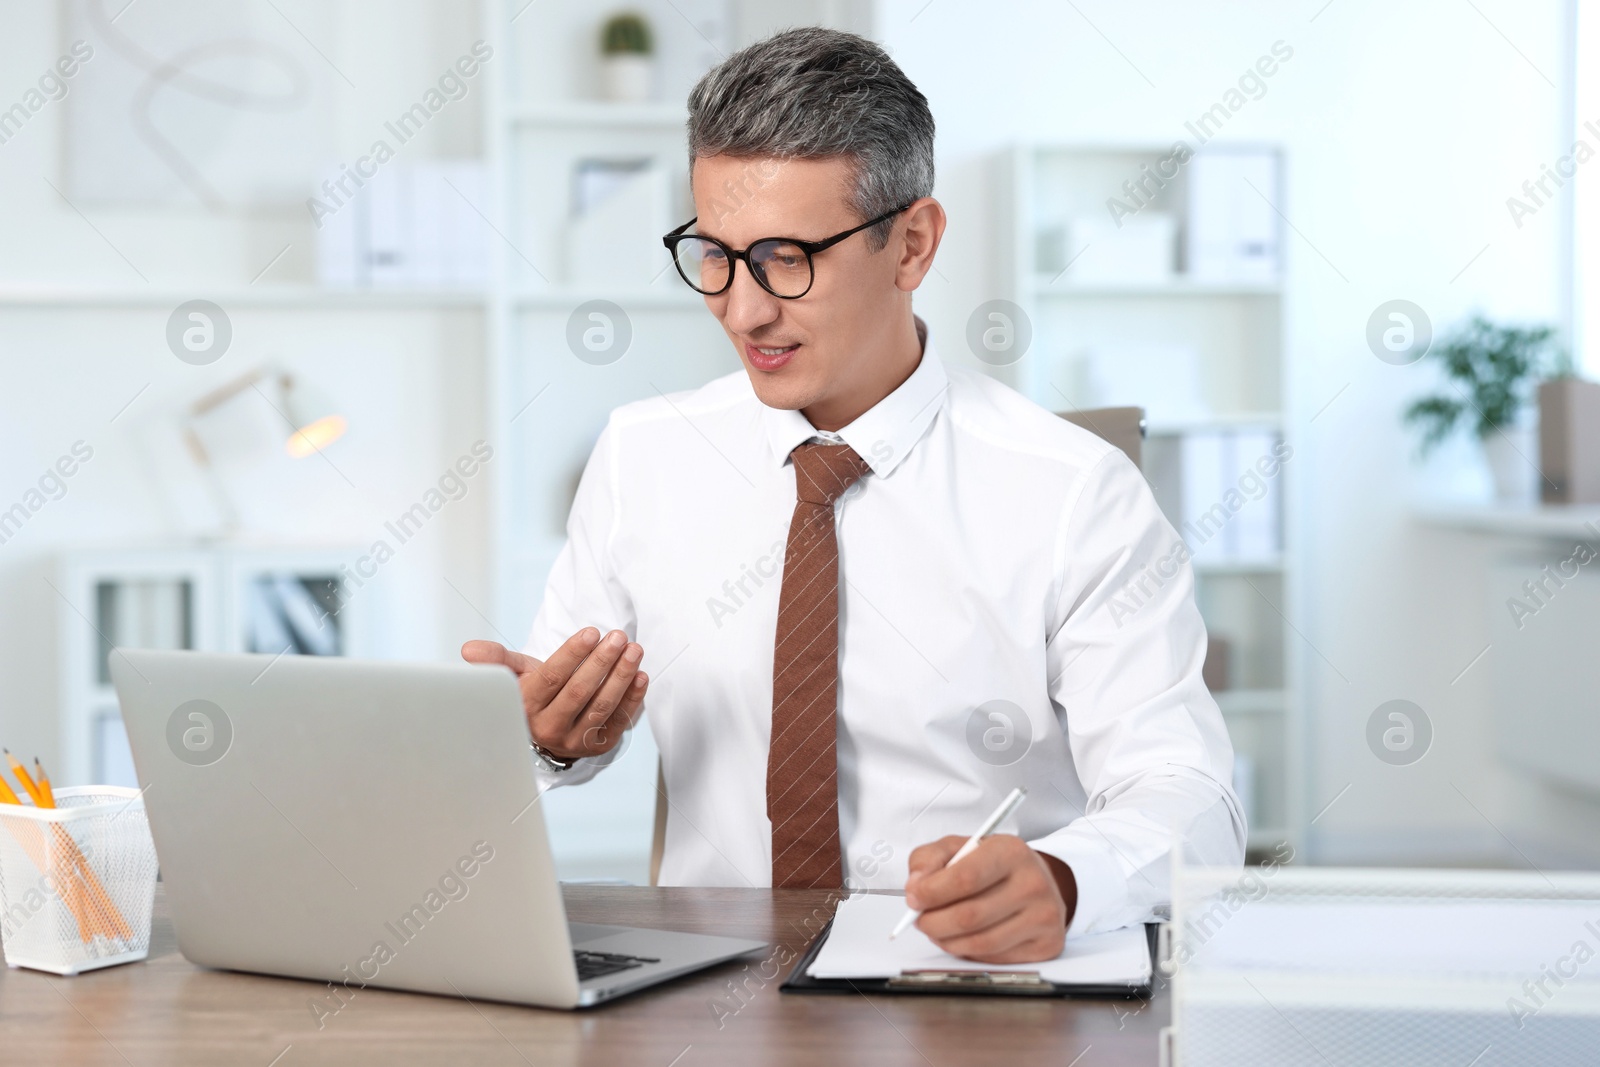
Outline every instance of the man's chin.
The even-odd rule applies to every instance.
[[[804,382],[782,380],[780,376],[754,370],[746,365],[746,370],[758,399],[766,406],[777,409],[798,410],[805,408],[815,401],[817,391]]]

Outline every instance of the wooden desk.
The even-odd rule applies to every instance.
[[[325,988],[317,983],[200,969],[180,956],[159,887],[150,959],[69,979],[9,968],[0,972],[0,1060],[17,1065],[153,1067],[229,1064],[288,1067],[310,1064],[637,1065],[641,1067],[795,1064],[943,1067],[996,1062],[1114,1067],[1157,1063],[1157,1032],[1169,1016],[1169,1000],[1160,993],[1152,1003],[918,996],[781,995],[776,987],[812,934],[831,913],[833,896],[824,891],[566,886],[565,895],[570,919],[763,938],[774,946],[764,955],[726,964],[585,1012],[567,1012],[370,989],[360,991],[320,1029],[307,1001]]]

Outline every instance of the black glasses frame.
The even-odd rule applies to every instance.
[[[736,268],[730,267],[725,285],[714,291],[704,290],[687,276],[677,255],[677,245],[687,239],[701,240],[717,246],[733,261],[743,261],[752,276],[763,289],[779,299],[797,299],[807,293],[815,281],[814,255],[831,247],[859,232],[907,210],[916,201],[912,201],[857,226],[819,241],[806,241],[790,237],[766,237],[753,242],[743,250],[736,250],[716,238],[701,234],[688,234],[684,232],[697,221],[698,215],[662,237],[663,243],[672,255],[674,264],[680,276],[695,291],[707,296],[718,295],[730,289]],[[749,257],[750,249],[767,242],[783,242],[799,248],[807,255],[808,281],[806,288],[797,294],[788,295],[775,292]]]

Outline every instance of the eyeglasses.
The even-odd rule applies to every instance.
[[[807,293],[814,280],[813,256],[855,234],[906,210],[912,203],[908,203],[864,223],[820,241],[804,241],[794,238],[776,237],[757,240],[741,252],[716,239],[703,235],[684,233],[698,218],[692,219],[663,237],[663,243],[672,252],[679,274],[690,287],[704,295],[719,295],[731,286],[735,261],[744,261],[752,276],[769,293],[782,299],[795,299]]]

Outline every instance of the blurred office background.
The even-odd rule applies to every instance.
[[[29,0],[6,7],[0,58],[0,743],[43,760],[63,783],[135,780],[104,666],[112,644],[451,661],[466,638],[525,639],[580,467],[610,407],[738,369],[720,326],[671,270],[658,236],[689,217],[682,125],[685,93],[720,56],[788,24],[830,24],[878,39],[929,98],[938,124],[939,196],[951,221],[935,270],[914,299],[945,361],[984,369],[1057,411],[1130,403],[1147,408],[1146,475],[1191,546],[1213,649],[1207,674],[1229,720],[1258,851],[1288,843],[1300,862],[1585,867],[1600,862],[1599,625],[1600,506],[1593,483],[1600,413],[1580,379],[1539,387],[1566,352],[1579,379],[1600,377],[1586,312],[1599,307],[1600,37],[1590,10],[1568,2],[1016,3],[958,0],[536,0],[275,0]],[[646,879],[656,755],[645,726],[600,780],[550,797],[546,810],[565,877]],[[1425,456],[1407,408],[1432,396],[1466,416]],[[1444,374],[1444,351],[1478,355],[1479,387]],[[679,648],[649,648],[645,668],[666,671]]]

